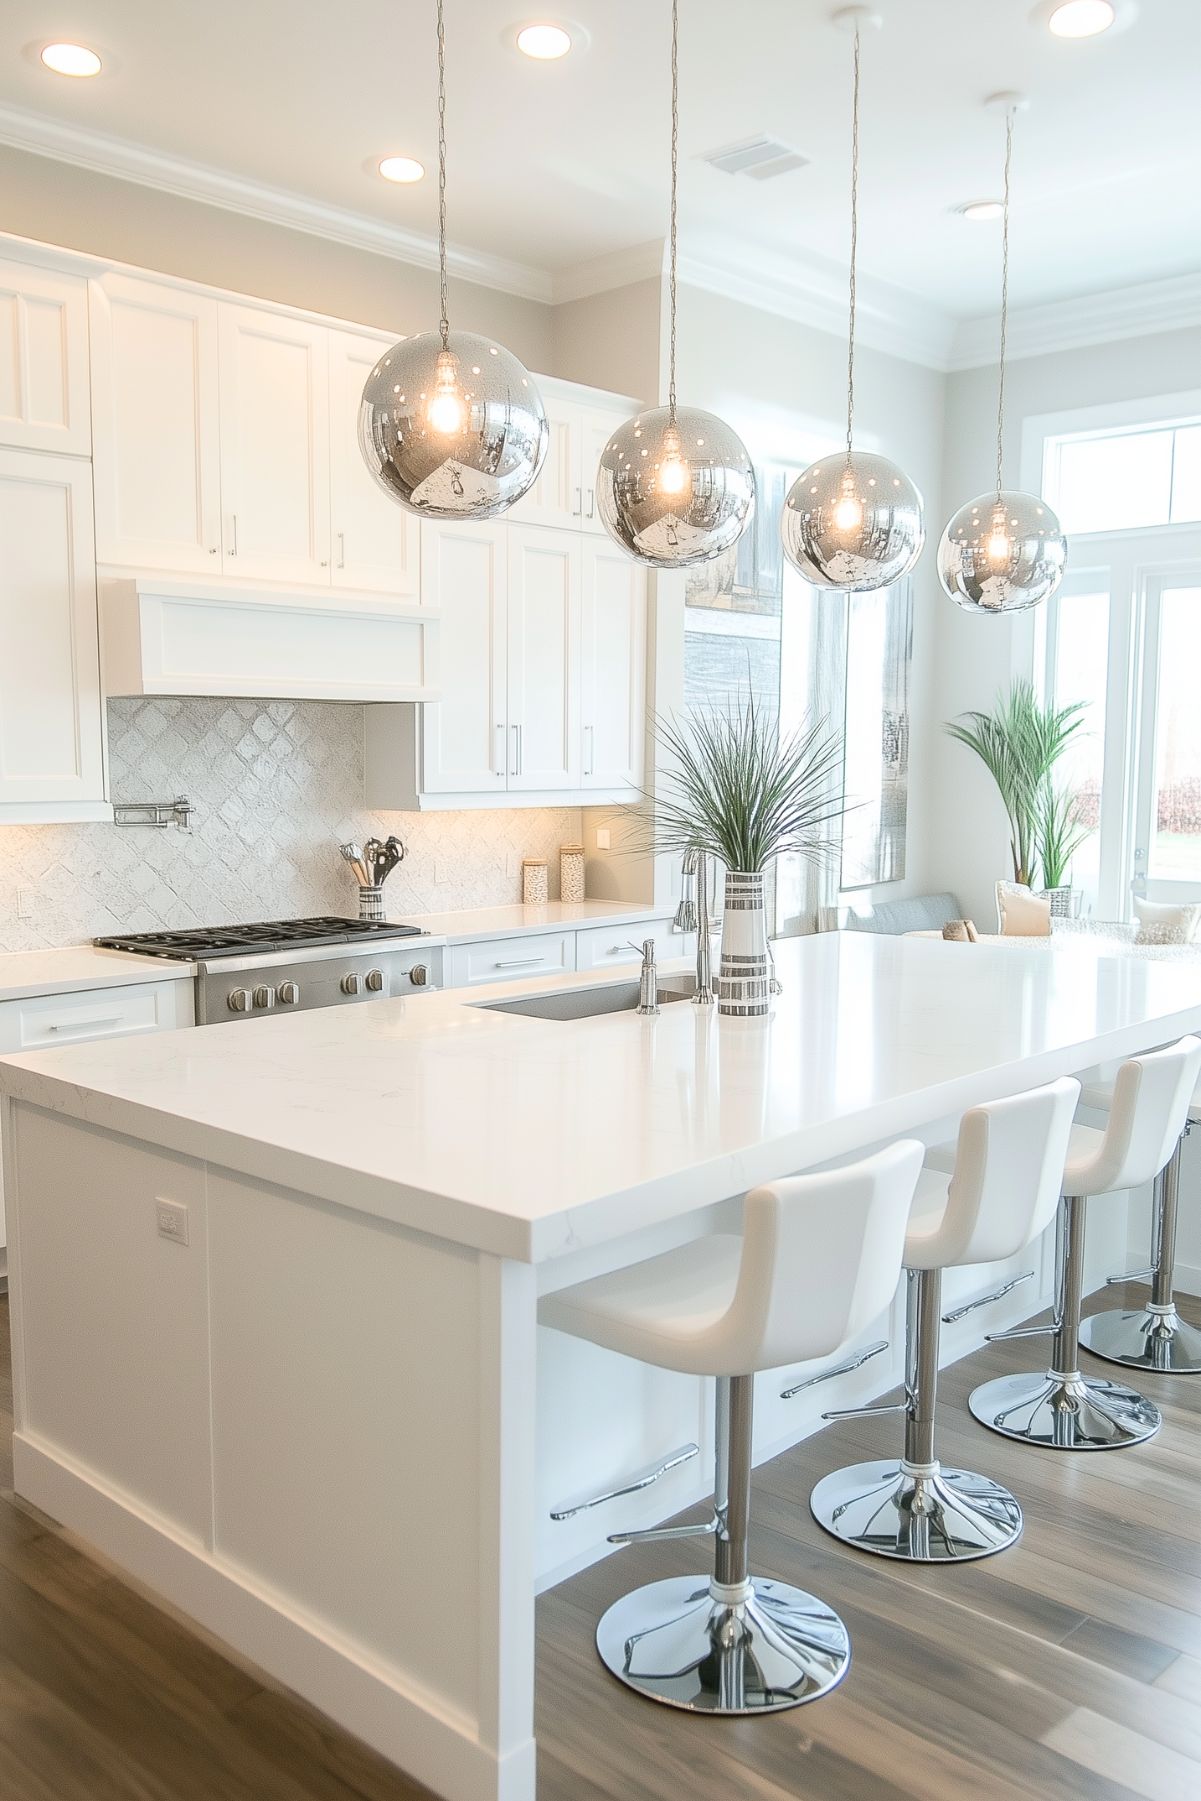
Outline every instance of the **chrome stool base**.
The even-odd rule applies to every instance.
[[[824,1529],[856,1549],[891,1558],[928,1563],[958,1562],[986,1557],[1011,1546],[1021,1534],[1023,1521],[1020,1505],[1009,1491],[985,1476],[955,1468],[939,1468],[936,1472],[912,1474],[894,1460],[859,1464],[837,1470],[817,1484],[809,1497],[813,1516]]]
[[[1117,1363],[1163,1373],[1201,1373],[1201,1331],[1181,1319],[1173,1306],[1166,1312],[1108,1310],[1093,1315],[1082,1323],[1080,1342],[1096,1356]]]
[[[629,1592],[607,1610],[596,1629],[598,1655],[615,1677],[647,1698],[676,1708],[719,1715],[757,1714],[791,1708],[829,1693],[845,1676],[851,1657],[849,1636],[839,1616],[814,1596],[777,1581],[755,1581],[750,1599],[735,1605],[712,1598],[708,1576],[664,1579]]]
[[[969,1410],[981,1424],[1007,1437],[1056,1449],[1089,1451],[1122,1448],[1147,1440],[1159,1430],[1163,1419],[1156,1405],[1127,1387],[1107,1380],[1087,1379],[1077,1373],[1068,1378],[1050,1372],[997,1378],[974,1390],[969,1397]]]

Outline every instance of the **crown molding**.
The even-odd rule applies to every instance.
[[[213,206],[428,269],[439,266],[436,239],[383,221],[93,130],[69,124],[0,103],[0,144]],[[553,303],[553,277],[541,268],[456,245],[448,246],[448,267],[452,276],[545,304]]]
[[[551,279],[553,300],[559,304],[614,290],[640,281],[662,277],[666,270],[666,244],[660,239],[624,248],[555,272]]]
[[[1008,323],[1007,348],[1011,361],[1201,325],[1201,272],[1011,311]],[[999,315],[960,322],[954,333],[948,369],[959,370],[996,364],[998,353]]]
[[[685,282],[845,340],[848,320],[847,274],[844,267],[799,254],[783,263],[740,251],[738,268],[715,257],[681,257],[680,276]],[[860,274],[857,285],[856,338],[862,345],[941,372],[947,368],[954,326],[952,318],[931,304],[889,284]]]

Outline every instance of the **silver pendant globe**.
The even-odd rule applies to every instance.
[[[848,592],[876,591],[898,581],[914,567],[925,541],[922,501],[919,491],[897,466],[882,456],[856,451],[849,458],[844,451],[816,461],[797,478],[787,496],[781,518],[781,538],[787,559],[806,581],[822,588]]]
[[[968,612],[994,614],[1020,611],[1038,605],[1055,593],[1063,577],[1068,545],[1055,513],[1038,497],[1017,491],[982,495],[959,510],[948,525],[938,548],[938,573],[946,594]]]
[[[369,470],[387,493],[412,512],[437,519],[486,519],[505,513],[529,491],[544,461],[549,435],[543,403],[535,382],[515,356],[486,337],[464,332],[450,332],[446,347],[437,331],[398,342],[382,356],[365,383],[359,417],[360,445]]]
[[[709,561],[735,545],[754,514],[756,487],[753,464],[740,438],[725,422],[703,410],[690,407],[664,407],[647,410],[623,423],[612,435],[602,454],[597,476],[597,500],[601,518],[613,539],[638,560],[658,568],[682,568]]]

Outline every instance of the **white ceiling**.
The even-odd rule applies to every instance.
[[[1201,270],[1201,0],[1145,0],[1130,27],[1084,43],[1059,41],[1034,22],[1035,0],[877,0],[885,26],[864,41],[860,255],[863,272],[959,319],[992,312],[998,288],[999,228],[957,219],[955,204],[999,191],[1004,119],[981,105],[991,91],[1020,88],[1033,104],[1018,120],[1014,180],[1012,297],[1019,306],[1046,302]],[[0,105],[106,134],[423,235],[436,230],[434,0],[206,0],[203,5],[144,0],[6,0],[0,19]],[[447,0],[451,236],[456,244],[554,273],[663,235],[667,194],[668,0],[566,0],[563,9],[505,0]],[[681,245],[686,256],[737,271],[782,270],[797,256],[840,279],[847,241],[850,39],[830,26],[826,0],[682,0]],[[809,156],[810,166],[763,184],[708,169],[701,155],[764,131]],[[548,16],[584,26],[589,41],[561,63],[533,64],[510,47],[505,27]],[[89,82],[46,73],[36,53],[52,37],[87,43],[105,57],[105,73]],[[419,156],[431,176],[413,188],[384,184],[374,166],[388,152]]]

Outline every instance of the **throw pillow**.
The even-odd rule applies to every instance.
[[[1182,905],[1152,902],[1136,898],[1134,904],[1138,928],[1135,943],[1141,945],[1183,945],[1192,943],[1201,914],[1201,905]]]
[[[1051,901],[1034,894],[1028,886],[1011,882],[997,881],[996,892],[1000,931],[1003,936],[1049,937],[1051,933]]]

